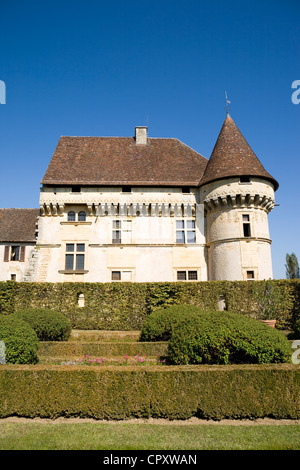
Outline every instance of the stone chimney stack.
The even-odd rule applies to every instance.
[[[136,127],[135,128],[135,136],[136,144],[139,145],[146,145],[147,143],[147,127],[145,126],[138,126]]]

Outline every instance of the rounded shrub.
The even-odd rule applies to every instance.
[[[5,343],[5,347],[6,363],[17,364],[36,364],[38,360],[37,352],[39,343],[37,335],[30,325],[21,319],[16,317],[13,315],[2,315],[0,317],[0,340]]]
[[[61,313],[53,310],[41,308],[25,308],[27,309],[18,310],[15,314],[16,317],[20,318],[29,324],[35,331],[40,341],[67,341],[70,336],[72,328],[69,319]]]
[[[141,331],[140,340],[143,341],[168,341],[170,338],[173,326],[177,323],[177,321],[182,319],[183,317],[191,315],[192,313],[200,315],[203,311],[202,309],[198,307],[193,305],[184,304],[182,305],[175,305],[163,308],[158,309],[151,313],[146,319],[143,324]]]
[[[291,350],[288,340],[281,332],[266,325],[259,321],[244,315],[225,312],[212,312],[186,316],[174,326],[168,346],[169,361],[173,364],[209,364],[276,363],[291,362]]]

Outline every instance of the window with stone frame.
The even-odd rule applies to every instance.
[[[181,244],[187,244],[196,243],[196,231],[195,220],[191,219],[191,220],[182,219],[180,220],[176,220],[176,243]]]
[[[118,219],[119,220],[113,220],[112,231],[112,243],[115,244],[121,244],[131,243],[132,239],[132,222],[131,220],[123,219],[122,220]]]
[[[124,269],[120,270],[112,270],[111,273],[111,280],[113,281],[117,281],[128,282],[132,281],[132,271],[127,269]]]
[[[251,230],[250,219],[250,215],[248,214],[243,214],[242,218],[243,220],[243,236],[247,238],[250,237],[251,237]]]
[[[65,264],[65,270],[69,271],[80,270],[84,270],[85,256],[85,244],[81,243],[67,243],[66,245]]]
[[[197,281],[198,279],[198,271],[196,270],[178,270],[177,273],[177,281]]]

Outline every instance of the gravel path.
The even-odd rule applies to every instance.
[[[180,425],[184,426],[191,425],[218,425],[216,426],[224,425],[239,426],[276,425],[293,425],[300,424],[300,420],[293,420],[285,419],[279,420],[267,418],[252,420],[231,420],[229,419],[217,421],[199,419],[194,417],[186,420],[178,420],[156,419],[152,418],[146,419],[130,419],[119,421],[98,420],[86,418],[63,418],[51,419],[33,418],[9,417],[7,418],[0,419],[0,425],[3,423],[32,423],[43,424],[50,423],[55,424],[64,423],[68,423],[72,424],[77,423],[99,423],[122,424],[145,424],[174,425]]]

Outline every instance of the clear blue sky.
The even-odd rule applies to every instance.
[[[39,207],[40,182],[61,135],[86,136],[133,136],[135,125],[146,125],[148,114],[149,137],[176,137],[209,159],[225,117],[225,89],[231,102],[230,114],[248,142],[265,167],[281,184],[276,196],[277,206],[269,216],[272,247],[274,278],[285,278],[285,254],[294,252],[300,258],[299,186],[300,106],[292,103],[292,82],[300,79],[300,2],[295,0],[262,0],[258,1],[230,0],[129,0],[17,1],[0,0],[0,79],[6,83],[6,105],[0,105],[0,146],[1,166],[0,207]]]

